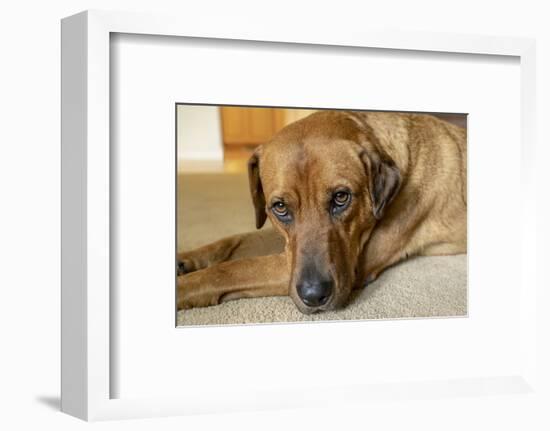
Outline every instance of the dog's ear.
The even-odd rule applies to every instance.
[[[265,198],[260,177],[260,170],[259,161],[261,150],[260,146],[251,156],[248,162],[248,167],[249,183],[252,200],[255,208],[256,228],[259,229],[264,225],[267,217],[265,208],[266,204]]]
[[[393,161],[388,157],[382,158],[378,153],[363,151],[361,154],[361,158],[366,168],[369,181],[369,189],[373,210],[374,217],[379,221],[383,216],[385,210],[397,194],[400,188],[402,180],[400,171]]]

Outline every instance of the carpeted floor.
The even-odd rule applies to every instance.
[[[345,320],[450,316],[463,316],[467,314],[467,255],[457,256],[419,257],[399,264],[383,273],[379,279],[364,289],[355,293],[350,303],[345,309],[306,316],[298,311],[290,298],[278,297],[236,300],[216,306],[178,311],[178,325],[207,325],[330,320]],[[190,174],[178,176],[178,247],[182,252],[232,234],[254,230],[253,210],[248,193],[248,181],[245,174]]]

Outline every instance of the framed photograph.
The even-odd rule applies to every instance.
[[[536,342],[548,332],[537,327],[534,160],[534,42],[529,39],[373,31],[320,33],[266,26],[235,29],[228,25],[205,26],[188,17],[89,11],[62,20],[62,411],[87,420],[96,420],[325,405],[348,401],[369,403],[511,394],[535,398],[542,392],[541,365],[536,366]]]
[[[176,117],[177,157],[177,325],[207,325],[426,317],[467,316],[467,115],[452,113],[415,113],[178,104]]]

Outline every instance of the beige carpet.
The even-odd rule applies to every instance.
[[[325,312],[307,316],[300,313],[289,298],[278,297],[236,300],[216,306],[179,311],[177,317],[178,325],[208,325],[279,322],[312,321],[322,320],[403,318],[445,316],[463,316],[467,314],[467,263],[466,254],[456,256],[420,257],[401,263],[383,273],[379,279],[364,289],[355,293],[349,305],[344,309],[332,312]],[[178,182],[178,249],[188,250],[228,235],[254,230],[253,210],[248,194],[248,184],[246,174],[189,174],[180,176]]]

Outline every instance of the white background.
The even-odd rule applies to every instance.
[[[254,5],[243,1],[221,2],[202,1],[192,3],[157,1],[76,1],[51,2],[23,1],[2,8],[0,18],[2,65],[0,69],[1,124],[0,128],[2,212],[0,221],[2,298],[4,306],[1,314],[2,338],[0,421],[10,423],[11,430],[34,427],[77,428],[85,425],[77,420],[56,412],[59,386],[59,57],[59,18],[89,8],[164,11],[175,13],[199,13],[206,24],[216,16],[229,15],[236,25],[245,25],[251,18],[279,21],[283,25],[306,25],[325,26],[328,30],[337,22],[347,27],[360,29],[366,26],[432,31],[465,32],[513,36],[538,37],[538,106],[539,142],[550,142],[545,119],[550,118],[550,36],[544,2],[531,1],[503,2],[495,1],[483,2],[466,0],[459,3],[435,1],[333,2],[333,8],[323,6],[321,2],[301,3],[282,1]],[[214,417],[170,418],[95,425],[104,428],[121,428],[214,429],[218,428],[263,429],[302,428],[309,424],[318,429],[346,429],[371,427],[375,429],[398,429],[418,427],[424,429],[462,429],[487,427],[503,429],[547,429],[539,406],[530,404],[528,398],[508,397],[504,399],[460,399],[426,403],[421,401],[408,404],[399,416],[394,415],[395,404],[383,404],[367,408],[351,405],[334,409],[237,414]],[[549,146],[538,145],[539,182],[549,183],[549,169],[542,169],[549,159]],[[541,215],[549,219],[548,195],[540,194]],[[548,243],[548,227],[540,225],[540,244]]]

